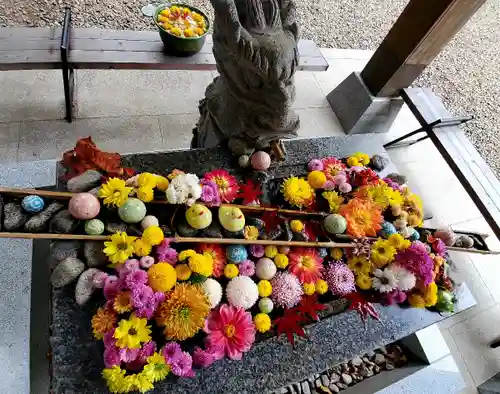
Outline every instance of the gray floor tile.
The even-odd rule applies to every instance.
[[[322,92],[313,72],[301,71],[295,74],[296,99],[293,105],[293,108],[300,108],[323,107],[329,107],[325,94]]]
[[[78,119],[71,124],[61,121],[45,121],[23,122],[19,147],[19,161],[24,161],[45,159],[60,158],[63,152],[73,147],[79,138],[91,136],[100,149],[107,151],[114,151],[120,153],[134,153],[158,150],[161,146],[162,140],[157,118],[152,116],[142,117],[123,117],[88,119]]]
[[[354,59],[345,59],[327,58],[329,65],[329,69],[325,72],[314,72],[313,74],[324,95],[327,95],[349,75],[354,71],[361,71],[368,60]]]
[[[328,136],[339,135],[343,136],[345,135],[341,126],[336,116],[330,108],[309,108],[305,109],[295,109],[300,119],[300,126],[298,133],[299,138],[323,137]]]
[[[20,123],[16,122],[12,123],[0,123],[0,163],[9,163],[17,161],[17,155],[19,143],[20,133],[21,128]]]
[[[27,120],[60,119],[64,118],[64,97],[61,70],[49,70],[47,71],[4,71],[0,72],[0,122],[7,122]]]
[[[158,120],[163,141],[162,150],[182,149],[189,149],[192,136],[192,131],[198,121],[199,115],[198,113],[192,114],[169,115],[159,116]]]

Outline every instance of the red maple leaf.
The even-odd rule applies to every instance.
[[[247,183],[240,184],[240,190],[236,198],[243,198],[243,205],[251,203],[259,199],[262,194],[261,188],[261,184],[254,184],[252,180],[248,180]]]
[[[277,228],[280,224],[284,222],[284,218],[281,217],[277,211],[267,211],[262,214],[261,219],[264,222],[266,231],[270,232],[271,231]],[[261,206],[265,206],[263,205],[261,204]]]
[[[305,316],[315,321],[319,321],[319,317],[317,314],[317,312],[327,309],[326,306],[317,302],[317,295],[312,295],[302,298],[298,307],[294,308],[300,315]]]
[[[373,304],[364,297],[361,293],[357,292],[351,292],[344,297],[351,301],[351,303],[348,308],[348,310],[354,310],[358,312],[364,322],[369,316],[370,316],[376,320],[380,320],[379,315]]]
[[[294,334],[300,337],[305,337],[306,335],[301,323],[305,323],[303,317],[294,310],[290,309],[291,310],[286,310],[283,316],[275,319],[274,323],[276,327],[276,331],[278,336],[284,333],[287,337],[290,343],[294,346],[295,344]]]

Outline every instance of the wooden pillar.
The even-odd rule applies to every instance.
[[[470,18],[487,0],[411,0],[361,73],[361,78],[374,96],[383,97],[389,97],[398,96],[401,89],[409,87]]]

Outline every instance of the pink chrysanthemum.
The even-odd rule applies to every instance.
[[[120,365],[121,361],[120,355],[118,350],[113,344],[112,346],[106,347],[104,351],[104,363],[106,368],[111,368],[116,365]]]
[[[271,279],[272,291],[271,298],[274,303],[283,308],[291,308],[297,305],[300,301],[303,294],[302,287],[299,280],[296,276],[289,273],[279,272]]]
[[[182,377],[192,377],[195,375],[192,369],[192,365],[193,361],[191,355],[187,352],[182,352],[179,358],[174,362],[170,364],[172,373],[175,375]]]
[[[156,249],[158,260],[162,262],[167,262],[170,264],[175,266],[178,260],[178,254],[176,250],[170,247],[170,242],[168,239],[164,239],[162,242]]]
[[[427,287],[434,279],[433,273],[434,263],[428,253],[424,244],[418,241],[414,241],[409,248],[399,251],[395,258],[396,263],[414,273],[417,278],[422,281]]]
[[[114,337],[114,335],[115,329],[113,329],[104,334],[103,341],[105,347],[110,347],[115,346],[116,340]]]
[[[216,278],[222,277],[226,263],[226,256],[225,251],[223,247],[217,244],[202,244],[197,248],[197,252],[201,254],[210,256],[212,259],[212,264],[213,268],[212,275]]]
[[[141,317],[152,318],[159,304],[165,300],[165,294],[160,292],[154,292],[151,287],[144,285],[137,285],[132,291],[132,301],[134,308],[136,308],[135,312],[136,316]]]
[[[239,273],[240,275],[245,276],[251,277],[251,276],[255,275],[255,263],[251,260],[246,259],[238,265]]]
[[[308,164],[308,170],[311,171],[321,171],[324,169],[322,161],[319,159],[312,159]]]
[[[216,183],[218,187],[221,199],[225,202],[228,203],[232,202],[237,196],[239,189],[238,182],[236,178],[228,173],[226,170],[218,169],[219,170],[214,170],[205,174],[203,180],[211,181]]]
[[[334,177],[339,173],[345,170],[346,166],[338,159],[333,157],[322,158],[323,170],[323,171],[326,176],[328,180],[334,181]]]
[[[214,356],[211,352],[204,350],[199,347],[194,348],[193,357],[193,364],[198,367],[201,368],[205,368],[211,365],[215,361],[215,357]]]
[[[155,262],[154,258],[150,256],[142,256],[140,260],[140,267],[144,269],[149,269]]]
[[[162,353],[166,361],[170,364],[174,363],[181,358],[182,354],[182,350],[180,346],[177,342],[170,342],[166,344],[165,345],[162,350]]]
[[[226,304],[222,304],[218,309],[212,311],[208,317],[205,328],[207,335],[206,339],[207,347],[217,356],[224,355],[233,360],[241,360],[243,353],[249,351],[255,339],[255,327],[250,313],[241,308]]]
[[[258,258],[259,258],[263,257],[265,253],[265,249],[263,245],[250,245],[249,248],[250,253],[253,257]]]
[[[130,259],[126,261],[125,262],[123,268],[124,269],[130,272],[133,271],[138,270],[139,268],[139,260],[135,259]]]
[[[123,349],[119,349],[119,353],[121,361],[128,363],[135,361],[138,357],[140,352],[140,349],[122,348]]]
[[[288,269],[290,273],[298,277],[301,283],[313,283],[322,278],[323,267],[322,263],[323,259],[319,255],[315,249],[311,248],[294,248],[288,253],[289,262]]]
[[[202,187],[201,198],[200,198],[208,207],[219,206],[221,203],[221,194],[219,190],[218,186],[215,182],[206,179],[202,179],[201,183]]]
[[[333,294],[340,296],[344,296],[354,291],[355,291],[355,278],[353,273],[345,264],[334,262],[329,265],[324,274],[324,277],[327,283],[329,288]]]
[[[140,269],[136,269],[128,273],[125,277],[124,282],[127,288],[131,290],[132,290],[139,285],[145,285],[148,281],[148,276],[146,272]]]
[[[119,292],[118,279],[116,276],[113,276],[109,275],[106,279],[105,281],[104,290],[103,292],[106,299],[107,300],[114,300],[114,299]]]

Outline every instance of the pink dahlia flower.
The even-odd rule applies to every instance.
[[[253,257],[258,258],[264,257],[265,249],[263,245],[250,245],[249,248],[250,253]]]
[[[301,283],[313,283],[322,278],[323,267],[322,263],[323,259],[319,255],[315,249],[311,248],[294,248],[288,253],[289,262],[288,271],[298,277]]]
[[[340,296],[344,296],[350,293],[355,291],[355,278],[353,273],[347,266],[342,263],[334,262],[330,264],[325,272],[324,277],[327,283],[329,288],[333,294]]]
[[[226,304],[222,304],[219,309],[213,310],[208,317],[206,323],[205,330],[208,334],[206,340],[207,346],[214,354],[216,358],[221,355],[225,355],[232,360],[241,360],[243,353],[249,351],[255,339],[255,327],[250,313],[241,308]]]

